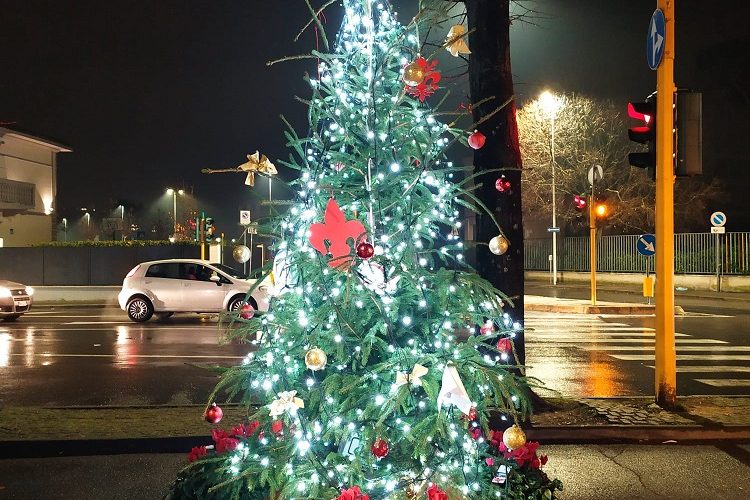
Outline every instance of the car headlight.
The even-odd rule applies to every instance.
[[[26,293],[30,296],[33,296],[34,292],[34,291],[33,287],[29,286],[26,286],[25,289]]]
[[[12,295],[10,289],[4,287],[0,287],[0,298],[9,297],[13,296]]]

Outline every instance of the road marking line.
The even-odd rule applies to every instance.
[[[733,351],[746,352],[750,351],[750,346],[720,345],[692,346],[683,346],[676,346],[677,351]],[[642,349],[641,347],[633,346],[603,346],[599,347],[593,346],[581,346],[582,349],[590,351],[637,351]]]
[[[714,354],[698,355],[683,355],[677,354],[677,360],[688,361],[750,361],[750,355],[718,355]],[[638,355],[616,354],[610,354],[609,356],[617,359],[629,361],[654,361],[654,355]]]
[[[126,359],[135,358],[183,358],[196,359],[200,358],[211,359],[244,359],[246,356],[213,355],[157,355],[139,354],[129,355],[107,354],[66,354],[44,353],[34,354],[16,353],[12,353],[11,356],[36,357],[99,357],[114,358],[114,357]]]
[[[611,331],[591,332],[584,332],[567,330],[565,331],[539,333],[538,331],[526,331],[525,334],[526,338],[569,338],[571,334],[578,334],[582,340],[598,336],[605,337],[630,337],[655,338],[655,332],[641,332],[640,334],[636,332],[615,332]],[[675,337],[690,337],[690,335],[682,333],[675,333]]]
[[[750,379],[695,379],[696,381],[715,387],[750,387]]]
[[[656,340],[652,337],[646,338],[590,338],[584,339],[572,337],[554,338],[548,338],[526,337],[526,344],[532,344],[577,343],[585,344],[583,343],[652,343]],[[690,344],[726,344],[729,342],[712,339],[686,338],[677,338],[675,343],[680,344],[692,343]]]
[[[750,373],[750,366],[677,366],[677,373],[730,373],[734,372],[743,373]],[[654,369],[654,366],[651,365],[647,367]]]

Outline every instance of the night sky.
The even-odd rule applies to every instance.
[[[16,122],[10,126],[62,142],[74,149],[74,153],[59,156],[57,211],[60,216],[80,217],[80,207],[96,207],[99,214],[113,208],[119,200],[172,210],[163,191],[169,186],[192,188],[198,205],[216,217],[219,227],[230,232],[236,227],[237,209],[253,208],[256,198],[267,196],[267,181],[259,180],[254,189],[243,186],[243,175],[203,175],[200,169],[235,167],[257,148],[273,159],[288,157],[279,115],[284,114],[301,133],[306,133],[306,109],[293,96],[307,97],[310,93],[302,78],[306,71],[315,71],[313,62],[293,62],[267,67],[268,60],[307,52],[316,45],[313,31],[306,32],[297,44],[292,39],[309,18],[303,0],[245,1],[143,0],[77,1],[0,0],[0,122]],[[655,73],[648,69],[645,58],[646,29],[655,1],[541,0],[535,3],[542,15],[531,24],[516,22],[512,32],[513,65],[518,100],[535,97],[542,87],[623,101],[642,99],[655,89]],[[726,185],[727,197],[714,208],[727,211],[729,231],[750,228],[750,177],[745,149],[750,102],[750,39],[745,21],[750,18],[750,6],[738,0],[677,1],[677,85],[704,92],[704,169],[710,178],[716,176]],[[340,9],[328,10],[326,28],[332,37],[339,26]],[[401,0],[401,21],[405,23],[417,2]]]

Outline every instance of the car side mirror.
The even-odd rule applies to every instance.
[[[209,277],[210,281],[215,282],[217,286],[221,286],[222,283],[221,282],[220,276],[215,272]]]

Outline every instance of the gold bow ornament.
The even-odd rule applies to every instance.
[[[465,30],[464,25],[458,24],[451,27],[446,38],[445,47],[447,51],[451,53],[452,56],[456,57],[460,54],[469,54],[471,53],[465,39]]]
[[[300,398],[296,397],[297,391],[286,391],[278,393],[278,398],[268,405],[270,409],[269,415],[272,417],[276,417],[288,412],[292,414],[296,413],[298,409],[304,408],[304,401]]]
[[[256,172],[271,176],[278,173],[275,166],[264,154],[260,154],[257,150],[255,154],[247,155],[248,162],[241,164],[237,168],[242,171],[248,172],[245,182],[246,185],[250,186],[254,186]]]
[[[408,383],[417,386],[421,386],[421,378],[428,373],[428,368],[425,367],[419,364],[415,364],[413,370],[409,373],[397,372],[396,376],[395,387],[399,387]]]

